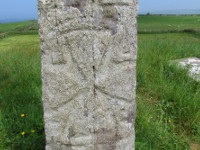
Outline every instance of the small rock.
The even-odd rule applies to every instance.
[[[178,62],[179,65],[184,68],[188,69],[189,73],[191,77],[198,81],[200,81],[200,58],[194,57],[189,57],[191,58],[186,58],[174,60],[173,62]]]

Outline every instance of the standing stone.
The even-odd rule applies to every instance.
[[[46,150],[134,150],[135,133],[134,129],[135,109],[136,67],[137,33],[136,24],[137,0],[38,0],[39,18],[41,45],[43,93],[43,100],[46,140]]]

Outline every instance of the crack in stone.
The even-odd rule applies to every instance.
[[[93,86],[93,93],[95,99],[96,97],[96,83],[95,85],[96,79],[96,71],[97,71],[95,67],[95,56],[94,45],[92,46],[93,54],[93,67],[92,65],[93,73],[94,80],[93,83],[94,81]]]
[[[55,20],[56,24],[55,25],[56,29],[55,33],[56,31],[56,41],[59,46],[58,38],[57,27],[58,27],[57,14],[56,7],[57,9],[56,1],[54,0],[54,4],[55,12]]]
[[[93,93],[94,93],[94,97],[96,97],[96,87],[95,83],[96,79],[96,69],[94,65],[93,67],[93,74],[94,78],[93,89],[94,90]]]

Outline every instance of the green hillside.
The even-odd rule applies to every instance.
[[[24,34],[37,34],[38,32],[38,25],[37,21],[27,21],[23,22],[9,23],[6,23],[0,24],[0,39],[5,37],[9,35]]]
[[[32,28],[37,30],[38,26],[37,28],[37,21],[26,21],[24,22],[9,23],[4,23],[0,24],[0,32],[4,32],[17,31],[21,29],[28,28],[34,27]]]

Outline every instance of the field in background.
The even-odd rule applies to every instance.
[[[31,27],[33,27],[38,28],[37,21],[32,20],[32,21],[19,22],[13,23],[6,23],[0,24],[0,32],[4,32],[17,31],[20,29]]]
[[[136,150],[196,150],[200,149],[200,84],[187,76],[187,72],[173,65],[169,65],[170,60],[188,57],[200,57],[200,33],[196,32],[200,29],[200,20],[195,16],[138,16],[139,25],[138,46],[137,83],[137,109],[136,132]],[[36,21],[30,21],[26,22],[5,24],[0,24],[0,138],[0,149],[4,150],[8,149],[15,150],[44,150],[44,134],[42,114],[41,95],[40,62],[39,41],[39,37],[37,33],[38,27]]]
[[[157,15],[157,16],[148,15],[142,16],[142,15],[138,17],[139,26],[138,27],[139,33],[143,33],[162,32],[189,32],[200,31],[200,16],[161,16]]]
[[[6,23],[0,24],[0,39],[10,35],[15,35],[20,34],[18,35],[26,34],[24,35],[29,34],[37,34],[38,32],[38,26],[37,21],[33,20],[31,21],[20,22],[12,23]]]

